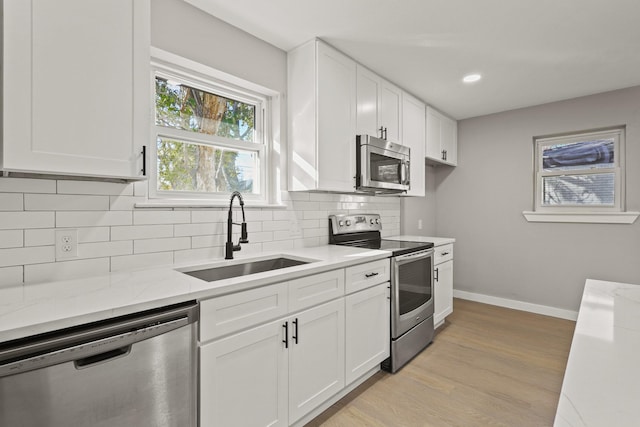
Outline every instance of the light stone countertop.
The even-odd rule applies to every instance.
[[[594,280],[590,279],[586,281],[554,423],[554,427],[577,426],[638,426],[640,420],[640,286],[636,285]]]
[[[389,257],[390,253],[385,251],[355,248],[344,246],[326,245],[312,248],[302,248],[288,251],[247,254],[234,253],[235,260],[217,260],[207,263],[203,262],[152,268],[136,271],[119,272],[101,276],[37,284],[31,284],[0,288],[0,343],[11,340],[149,309],[192,300],[204,299],[336,269]],[[194,270],[196,266],[203,268],[228,265],[237,262],[270,258],[279,256],[312,261],[308,264],[212,282],[207,282],[176,271],[177,268]]]
[[[396,240],[400,240],[420,242],[433,242],[435,247],[436,247],[455,242],[455,238],[439,237],[426,236],[410,235],[396,235],[398,236],[384,237],[384,239]]]

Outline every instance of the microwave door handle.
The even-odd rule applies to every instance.
[[[404,184],[406,185],[410,185],[410,161],[406,161],[405,165],[404,163],[405,175],[405,179]]]

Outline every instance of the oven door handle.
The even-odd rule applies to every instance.
[[[410,262],[434,256],[434,252],[433,248],[428,250],[424,250],[417,252],[403,255],[395,256],[393,259],[398,263]]]

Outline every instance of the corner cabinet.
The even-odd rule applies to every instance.
[[[434,109],[427,106],[426,119],[426,124],[427,128],[426,137],[426,159],[434,164],[441,164],[453,166],[457,166],[457,122]]]
[[[279,426],[302,425],[376,372],[381,362],[389,356],[389,259],[384,259],[344,268],[200,301],[199,363],[200,367],[199,419],[201,427],[220,426]]]
[[[320,40],[313,40],[288,53],[289,168],[288,191],[324,191],[353,192],[355,188],[355,160],[356,142],[355,138],[356,102],[356,62]]]
[[[60,1],[38,0],[5,0],[2,5],[3,18],[3,87],[1,168],[3,172],[14,172],[130,179],[143,179],[141,148],[149,141],[150,99],[149,49],[150,41],[150,0],[64,0]]]
[[[453,312],[453,244],[447,244],[435,247],[434,264],[434,326],[437,327],[444,323],[445,318]]]

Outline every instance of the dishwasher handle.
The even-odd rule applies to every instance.
[[[192,324],[187,316],[172,321],[151,325],[146,327],[96,340],[87,342],[42,354],[37,354],[4,364],[0,365],[0,377],[8,376],[67,362],[73,361],[77,369],[87,368],[103,362],[107,362],[117,357],[123,357],[130,353],[132,345],[136,343],[171,331],[187,325]]]

